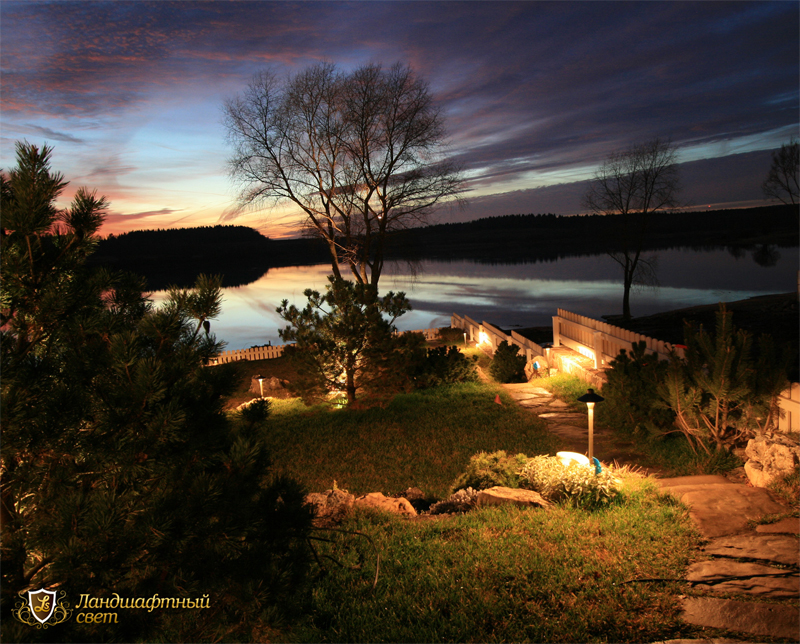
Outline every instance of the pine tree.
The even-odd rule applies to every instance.
[[[686,340],[685,361],[674,355],[669,364],[664,383],[658,389],[663,402],[676,414],[675,423],[694,447],[699,446],[709,453],[708,444],[712,444],[718,449],[728,449],[753,437],[756,432],[767,432],[774,428],[778,418],[777,397],[788,384],[786,377],[787,355],[778,355],[769,336],[760,337],[755,358],[752,337],[747,331],[733,327],[732,316],[722,304],[718,313],[715,334],[687,325],[685,336]]]
[[[86,268],[107,208],[106,200],[81,188],[69,208],[61,212],[53,204],[66,185],[61,175],[50,171],[50,148],[17,144],[17,167],[2,177],[2,297],[0,301],[2,368],[2,633],[4,641],[205,640],[254,640],[254,631],[275,618],[277,608],[298,598],[308,562],[306,544],[311,519],[301,487],[294,481],[269,477],[269,457],[262,440],[264,415],[235,418],[223,412],[223,397],[231,391],[232,375],[226,368],[205,366],[221,347],[206,323],[220,312],[220,279],[202,276],[193,290],[171,289],[166,303],[157,309],[141,295],[144,286],[138,278]],[[11,612],[23,591],[43,588],[64,590],[74,608],[83,594],[101,598],[149,598],[153,596],[199,600],[207,595],[208,609],[119,610],[116,625],[78,624],[75,618],[41,631],[16,621]]]
[[[309,302],[302,311],[284,300],[277,312],[290,324],[278,333],[285,342],[295,342],[289,354],[297,370],[299,379],[294,385],[301,388],[298,392],[311,399],[320,398],[333,391],[344,391],[349,405],[355,402],[358,391],[381,379],[391,368],[393,353],[402,353],[407,349],[412,349],[394,335],[394,321],[411,308],[405,294],[390,292],[379,298],[376,287],[329,276],[325,294],[309,289],[303,291]]]

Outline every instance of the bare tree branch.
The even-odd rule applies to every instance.
[[[441,112],[434,104],[428,85],[408,67],[398,64],[386,70],[379,65],[367,65],[345,74],[329,63],[319,63],[283,80],[266,71],[255,76],[241,97],[229,100],[225,106],[225,123],[233,153],[229,161],[230,174],[240,187],[240,205],[287,202],[297,204],[305,214],[305,232],[327,241],[335,277],[341,277],[340,265],[348,266],[358,282],[377,285],[384,263],[386,238],[389,232],[425,222],[435,207],[446,201],[459,199],[463,182],[458,168],[443,156],[446,135]]]

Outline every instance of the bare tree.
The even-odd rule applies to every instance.
[[[596,213],[616,216],[619,223],[614,249],[607,253],[623,268],[623,318],[630,319],[630,291],[633,284],[655,284],[655,261],[643,257],[642,253],[649,230],[651,212],[676,207],[679,187],[678,169],[675,164],[676,148],[671,142],[657,139],[634,146],[625,151],[612,154],[595,174],[593,181],[583,200],[583,205]]]
[[[794,205],[800,203],[800,188],[798,184],[798,178],[800,171],[800,144],[796,139],[792,139],[789,144],[782,145],[780,150],[772,153],[772,164],[766,180],[762,185],[762,191],[766,198],[778,200],[785,204]]]
[[[383,270],[388,232],[424,222],[435,207],[458,196],[463,187],[459,170],[442,156],[446,138],[441,112],[434,104],[428,85],[409,68],[398,64],[387,70],[378,65],[363,66],[350,73],[342,73],[331,63],[320,63],[284,79],[266,71],[255,76],[243,94],[225,103],[225,123],[234,153],[229,162],[231,175],[240,185],[240,205],[288,202],[298,205],[305,214],[306,231],[325,240],[330,253],[334,277],[341,278],[341,265],[349,267],[357,282],[377,285]]]

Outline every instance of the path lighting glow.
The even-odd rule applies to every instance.
[[[485,332],[481,331],[480,333],[479,331],[479,340],[478,344],[489,343],[489,338],[487,334]]]
[[[594,404],[604,401],[604,398],[596,394],[593,389],[589,388],[587,393],[577,399],[579,401],[587,404],[588,410],[589,443],[588,446],[588,458],[590,461],[594,458],[593,453],[593,412]]]
[[[573,463],[586,466],[590,466],[592,461],[584,455],[574,452],[563,451],[557,452],[556,456],[562,464],[566,467]]]

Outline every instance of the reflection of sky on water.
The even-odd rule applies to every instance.
[[[622,296],[621,270],[608,256],[598,255],[531,264],[489,265],[464,261],[444,262],[425,261],[415,276],[402,264],[390,266],[381,281],[382,292],[404,290],[415,309],[399,319],[396,324],[401,330],[448,326],[451,313],[465,314],[478,321],[485,320],[505,327],[549,325],[558,307],[593,317],[620,313]],[[657,252],[659,288],[639,288],[631,294],[632,313],[637,316],[703,304],[737,300],[763,294],[791,292],[797,288],[799,252],[797,247],[779,249],[780,258],[775,266],[766,268],[754,263],[750,253],[738,260],[726,251],[702,251],[677,249]],[[233,349],[268,343],[281,344],[277,329],[286,326],[275,310],[284,298],[301,308],[307,302],[302,292],[308,288],[324,290],[329,265],[270,269],[259,281],[245,286],[224,289],[223,312],[220,319],[212,323],[212,330]]]

